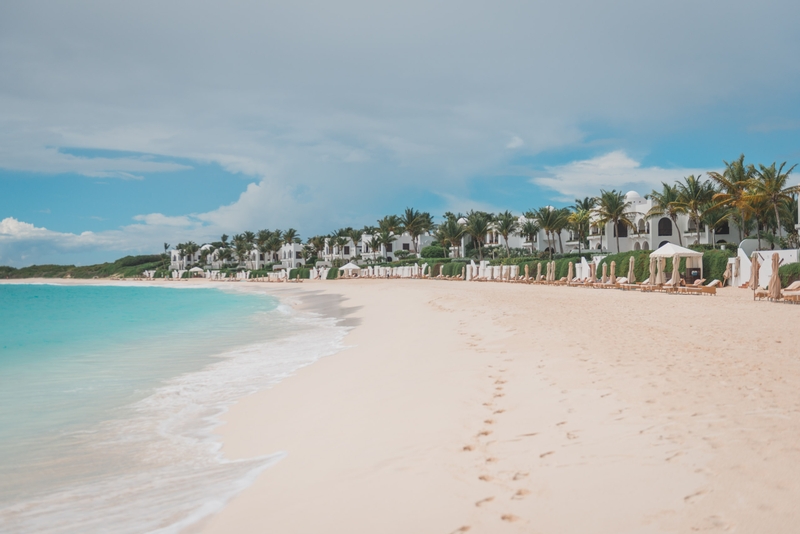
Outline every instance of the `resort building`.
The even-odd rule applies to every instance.
[[[615,228],[613,222],[602,225],[591,223],[588,239],[590,249],[605,252],[617,252],[616,238],[619,233],[619,252],[626,252],[636,250],[654,250],[668,243],[685,246],[700,244],[727,243],[730,238],[731,230],[727,220],[712,231],[701,223],[700,228],[695,228],[694,221],[690,221],[688,215],[678,214],[676,225],[668,216],[648,218],[646,214],[652,209],[652,201],[643,197],[633,190],[626,194],[626,201],[631,204],[630,211],[634,212],[632,219],[634,229],[622,224]]]
[[[321,259],[328,264],[334,260],[350,261],[358,258],[369,261],[374,261],[383,257],[387,262],[397,259],[397,251],[405,251],[412,255],[416,249],[417,253],[434,241],[432,236],[425,234],[417,237],[415,246],[415,239],[406,233],[397,235],[393,235],[394,239],[391,243],[383,244],[377,249],[373,250],[369,244],[375,236],[368,234],[363,234],[357,244],[351,239],[347,239],[346,244],[339,246],[333,243],[329,237],[326,242]]]

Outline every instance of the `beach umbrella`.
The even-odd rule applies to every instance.
[[[615,275],[616,267],[616,262],[612,260],[610,270],[610,278],[609,280],[610,284],[615,285],[616,283],[616,273]]]
[[[768,289],[768,298],[776,301],[781,298],[781,285],[779,273],[780,263],[779,254],[775,252],[772,257],[772,271],[769,282]]]
[[[751,258],[751,269],[750,288],[754,291],[757,289],[759,281],[759,276],[760,266],[758,254],[754,251]]]
[[[669,285],[675,287],[679,285],[680,281],[679,264],[680,260],[679,255],[675,254],[672,259],[673,265],[672,276],[670,282],[669,280]]]
[[[657,268],[658,266],[656,280],[657,285],[663,285],[665,281],[665,276],[664,272],[665,268],[666,260],[664,257],[659,257],[657,260]]]
[[[541,273],[541,265],[543,265],[539,262],[538,264],[537,262],[537,269],[536,280],[534,281],[538,282],[540,281]]]
[[[635,283],[636,278],[635,277],[635,256],[631,256],[629,260],[628,279],[628,283],[632,284]]]
[[[589,263],[589,275],[586,279],[586,284],[591,284],[595,282],[596,281],[595,274],[596,265],[594,262],[590,262],[592,263]]]
[[[607,273],[607,267],[608,267],[607,263],[603,263],[602,268],[602,276],[601,281],[604,285],[608,280]]]
[[[553,261],[551,263],[551,281],[553,281],[553,283],[556,279],[556,263],[557,262]]]
[[[529,280],[529,264],[525,264],[524,269],[525,277],[524,275],[524,280],[527,281]]]
[[[567,278],[569,283],[571,283],[574,277],[574,264],[573,262],[569,262],[568,267],[568,274]]]
[[[465,267],[467,266],[462,266],[461,275],[461,279],[465,279]]]
[[[549,282],[550,281],[551,263],[547,261],[546,266],[545,281]]]
[[[728,263],[724,272],[723,277],[723,286],[727,283],[730,285],[732,285],[730,281],[732,276],[732,264]]]

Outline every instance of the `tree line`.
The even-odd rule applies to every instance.
[[[360,242],[373,253],[389,246],[403,233],[411,236],[415,255],[419,236],[430,234],[446,255],[452,247],[460,247],[465,236],[472,238],[470,250],[462,252],[482,260],[487,252],[486,237],[495,233],[503,237],[504,246],[498,248],[508,256],[525,251],[512,251],[508,237],[519,235],[532,243],[543,230],[551,257],[557,245],[563,254],[562,231],[571,230],[578,244],[578,252],[587,245],[590,230],[594,225],[601,229],[610,222],[616,230],[624,226],[638,233],[635,221],[638,215],[650,219],[667,217],[677,230],[679,244],[683,245],[678,219],[679,215],[686,215],[696,232],[705,225],[712,233],[722,225],[730,221],[738,230],[740,240],[756,235],[760,249],[763,240],[773,247],[800,247],[796,228],[800,187],[787,185],[795,166],[787,168],[786,164],[756,165],[745,163],[745,155],[731,162],[724,162],[724,172],[707,171],[708,178],[691,175],[673,183],[662,182],[661,187],[645,195],[652,207],[644,214],[637,212],[624,193],[616,190],[601,190],[599,196],[576,199],[573,205],[560,208],[546,206],[525,211],[522,219],[507,210],[497,213],[473,210],[465,214],[446,212],[440,224],[435,224],[430,213],[407,207],[401,215],[388,215],[378,220],[376,226],[340,228],[328,234],[309,237],[304,245],[304,256],[307,261],[319,257],[328,245],[344,258],[344,248],[352,242],[356,248]],[[207,264],[210,256],[216,253],[217,259],[227,262],[236,259],[241,266],[253,249],[274,261],[280,248],[285,244],[302,242],[296,229],[247,231],[230,238],[226,235],[204,248],[191,241],[175,247],[183,257],[193,257],[200,250],[200,263]],[[616,247],[619,253],[619,231],[615,231]],[[165,255],[170,244],[164,243]]]

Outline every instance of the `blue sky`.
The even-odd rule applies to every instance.
[[[228,3],[218,6],[179,1],[119,4],[3,2],[0,14],[0,264],[88,263],[113,259],[125,254],[158,252],[163,242],[202,241],[248,229],[296,227],[304,238],[348,225],[360,226],[409,206],[433,212],[508,209],[518,212],[546,204],[560,205],[607,188],[649,190],[660,182],[715,169],[744,152],[750,162],[800,161],[800,36],[795,30],[800,14],[796,1],[623,3],[574,2],[368,2]]]

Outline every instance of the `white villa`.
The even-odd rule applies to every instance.
[[[365,260],[375,260],[379,258],[384,258],[388,261],[393,261],[397,251],[407,251],[412,254],[415,249],[413,237],[406,233],[394,236],[395,240],[389,244],[382,244],[378,250],[372,250],[368,244],[374,236],[366,233],[362,235],[359,243],[353,243],[353,239],[348,239],[347,244],[341,248],[331,243],[331,239],[326,239],[325,247],[322,253],[321,260],[327,263],[337,259],[349,261],[359,256]],[[425,234],[416,238],[416,252],[420,251],[435,240],[432,236]]]
[[[252,249],[244,263],[244,267],[248,269],[262,269],[265,265],[279,263],[283,269],[299,268],[305,265],[304,248],[302,244],[296,243],[290,243],[282,245],[270,261],[267,254],[259,252],[257,248]],[[239,263],[236,258],[229,260],[221,260],[220,255],[221,249],[214,249],[211,244],[205,244],[195,253],[191,255],[181,255],[180,251],[174,249],[170,251],[170,270],[186,270],[199,264],[204,255],[207,255],[205,263],[208,268],[216,270],[229,266],[235,266]],[[210,253],[204,251],[213,249]]]
[[[653,218],[649,219],[645,216],[652,207],[652,201],[643,197],[633,190],[626,194],[626,200],[632,204],[630,210],[636,213],[633,219],[635,230],[623,225],[616,229],[612,223],[607,223],[603,229],[596,224],[592,224],[588,238],[590,248],[596,251],[616,253],[616,236],[619,231],[619,252],[626,252],[636,250],[655,250],[668,243],[685,246],[698,244],[727,243],[732,230],[727,222],[720,225],[713,233],[701,223],[699,232],[687,215],[679,214],[677,220],[677,226],[667,217]]]

